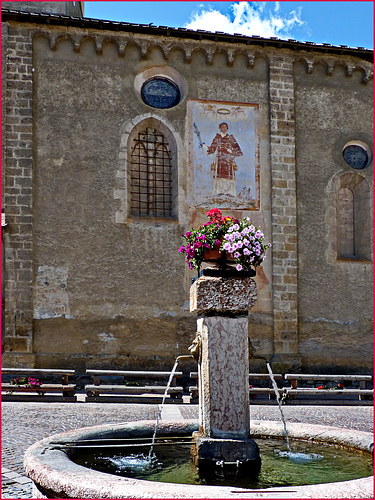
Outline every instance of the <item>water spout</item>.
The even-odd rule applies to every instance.
[[[151,462],[154,445],[157,431],[162,414],[162,412],[168,392],[172,382],[175,373],[180,359],[184,357],[185,356],[180,356],[178,357],[177,357],[174,365],[170,374],[167,384],[158,413],[156,422],[152,439],[151,444],[151,445],[148,457],[148,461]],[[190,355],[186,355],[185,357],[190,357]]]
[[[291,449],[290,451],[289,435],[287,430],[286,423],[284,415],[281,404],[278,387],[273,374],[270,364],[267,361],[267,367],[270,377],[275,394],[279,409],[281,417],[282,422],[284,427],[284,430],[286,441],[288,452],[290,453]]]

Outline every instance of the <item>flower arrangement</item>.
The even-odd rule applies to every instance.
[[[186,261],[190,269],[195,269],[199,270],[204,258],[205,252],[216,249],[222,252],[226,252],[232,256],[235,262],[237,271],[254,269],[262,263],[266,256],[266,250],[272,245],[263,243],[264,235],[263,231],[252,224],[250,218],[246,217],[241,220],[231,217],[225,217],[219,209],[215,208],[205,213],[209,221],[201,226],[197,229],[192,229],[181,236],[183,236],[188,244],[180,247],[179,252],[186,254]]]
[[[10,381],[10,385],[12,385],[16,386],[20,388],[28,388],[35,389],[41,386],[42,382],[38,379],[31,377],[25,378],[27,377],[20,378],[16,377],[18,378],[15,378]],[[9,390],[11,391],[7,391],[7,394],[13,394],[14,390]]]

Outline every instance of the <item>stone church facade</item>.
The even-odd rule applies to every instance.
[[[2,131],[3,365],[54,368],[170,369],[177,355],[185,354],[195,335],[195,318],[189,312],[189,288],[193,275],[178,252],[184,231],[206,222],[205,211],[216,206],[226,215],[247,216],[263,228],[272,248],[257,275],[258,299],[249,316],[249,335],[257,356],[268,358],[277,370],[319,371],[330,373],[358,373],[372,370],[373,152],[373,52],[367,49],[161,27],[85,19],[81,2],[2,2]],[[210,144],[221,122],[225,122],[245,152],[238,162],[236,194],[213,194],[209,156],[204,156],[200,141]],[[264,361],[256,359],[251,369],[264,371]]]

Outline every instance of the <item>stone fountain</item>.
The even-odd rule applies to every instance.
[[[257,294],[255,281],[248,276],[239,275],[235,277],[227,271],[220,276],[202,276],[191,286],[190,311],[197,314],[197,335],[190,352],[198,359],[199,379],[199,423],[192,421],[160,421],[158,431],[164,437],[193,436],[192,458],[203,475],[214,473],[217,466],[229,474],[233,471],[255,476],[259,471],[261,459],[257,445],[250,436],[249,393],[248,389],[249,359],[247,317],[249,308],[255,303]],[[69,454],[69,446],[89,441],[99,443],[104,439],[152,438],[156,422],[144,421],[120,424],[99,426],[67,432],[47,438],[35,444],[27,450],[24,460],[25,471],[35,484],[33,498],[254,498],[372,498],[372,477],[342,482],[309,486],[283,487],[252,490],[226,486],[204,486],[155,482],[113,475],[86,468],[73,462]],[[289,424],[288,429],[289,437],[346,446],[368,453],[372,450],[372,434],[363,432],[353,431],[301,424]],[[251,422],[251,434],[253,438],[284,436],[284,430],[280,422],[258,422]]]
[[[248,475],[256,475],[260,469],[260,459],[258,446],[250,437],[249,388],[248,310],[255,303],[257,296],[256,282],[250,277],[234,277],[238,273],[234,271],[223,271],[223,276],[201,276],[192,286],[190,292],[190,312],[198,314],[197,323],[197,333],[192,349],[198,362],[199,406],[199,431],[194,434],[194,444],[191,457],[202,473],[210,473],[218,466],[224,471],[233,469]]]

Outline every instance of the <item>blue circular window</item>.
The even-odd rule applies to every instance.
[[[165,109],[176,106],[180,101],[180,91],[177,85],[171,80],[161,77],[155,77],[146,81],[141,88],[141,96],[144,103],[154,108]]]
[[[343,152],[343,156],[344,160],[351,168],[358,169],[362,169],[366,167],[369,163],[369,157],[367,152],[365,148],[359,145],[355,144],[351,144],[344,148]]]

